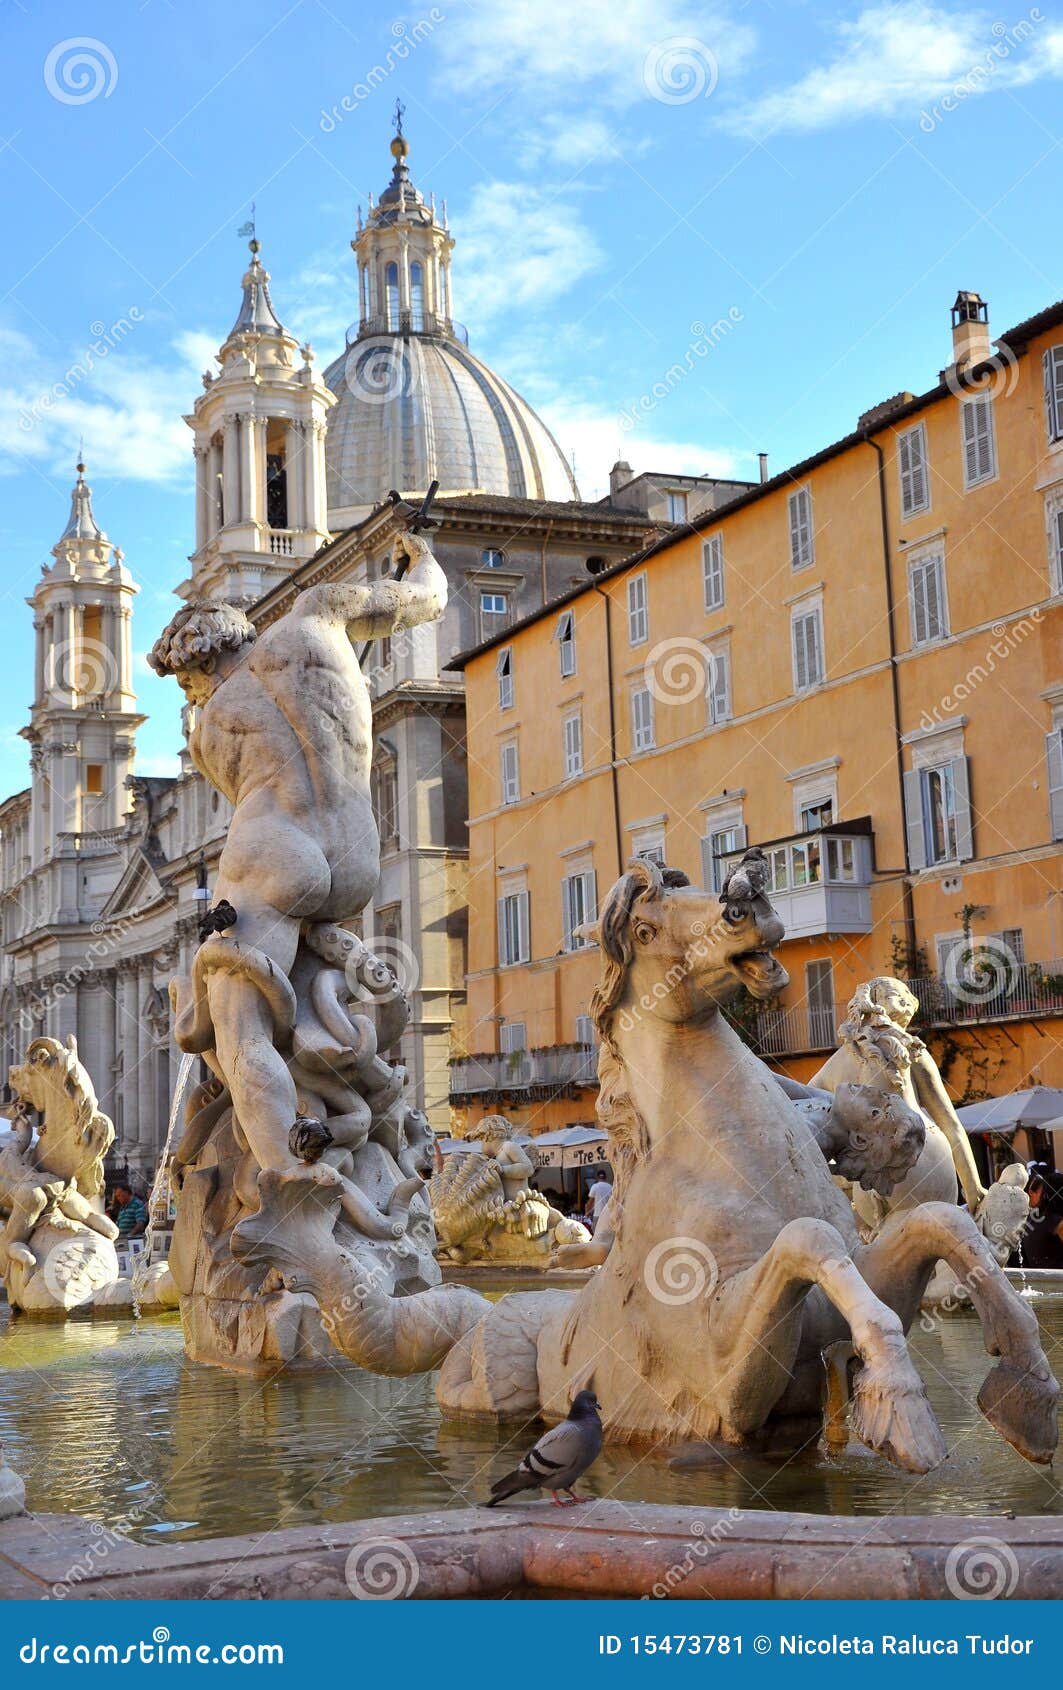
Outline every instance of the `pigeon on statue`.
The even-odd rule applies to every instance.
[[[734,900],[751,900],[764,892],[769,876],[769,865],[764,853],[758,847],[751,847],[744,854],[741,860],[728,874],[722,885],[719,896],[722,904]]]
[[[570,1506],[587,1499],[575,1494],[572,1488],[595,1461],[602,1448],[603,1436],[598,1400],[593,1391],[583,1389],[574,1398],[567,1418],[544,1434],[523,1458],[518,1466],[493,1484],[487,1507],[494,1506],[525,1490],[550,1489],[555,1505]],[[561,1492],[570,1499],[567,1503],[561,1500]]]

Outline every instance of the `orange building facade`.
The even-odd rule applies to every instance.
[[[580,930],[630,857],[649,853],[701,884],[718,886],[730,854],[757,843],[770,857],[773,901],[788,929],[779,954],[792,979],[777,1008],[745,1013],[749,1034],[767,1059],[803,1079],[822,1064],[853,988],[874,973],[904,973],[922,1000],[921,1025],[959,1102],[1033,1083],[1063,1085],[1063,460],[1063,304],[990,341],[984,303],[962,293],[953,309],[953,362],[926,394],[901,394],[864,415],[854,433],[609,570],[466,657],[470,811],[468,1019],[450,1070],[456,1129],[471,1135],[483,1113],[499,1110],[529,1133],[594,1120],[595,1062],[588,1012],[599,956]]]

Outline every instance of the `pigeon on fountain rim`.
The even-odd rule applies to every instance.
[[[572,1488],[595,1461],[602,1448],[603,1432],[597,1396],[590,1390],[582,1390],[573,1399],[567,1418],[546,1432],[526,1454],[517,1467],[494,1483],[486,1506],[493,1507],[524,1490],[550,1489],[554,1504],[568,1506],[587,1499],[576,1496]],[[569,1497],[569,1503],[560,1502],[558,1495],[563,1492]]]

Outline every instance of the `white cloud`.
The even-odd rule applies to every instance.
[[[210,364],[215,345],[208,335],[185,331],[172,342],[168,355],[158,360],[146,350],[150,332],[140,314],[120,319],[125,326],[92,324],[83,342],[60,354],[44,353],[31,339],[15,330],[0,329],[0,367],[13,374],[0,388],[0,471],[16,474],[27,462],[68,477],[77,441],[83,437],[92,463],[106,464],[108,475],[156,484],[178,482],[191,475],[191,434],[182,419],[199,389],[199,374]]]
[[[589,94],[599,105],[626,108],[654,96],[645,74],[647,63],[661,43],[681,37],[710,57],[725,78],[744,63],[753,45],[753,32],[745,22],[739,23],[723,5],[686,0],[582,0],[577,6],[562,0],[472,0],[461,13],[450,17],[438,37],[440,54],[449,73],[466,89],[504,89],[532,94],[540,110],[561,106],[575,94]]]
[[[922,114],[947,99],[947,111],[992,88],[1017,87],[1063,71],[1063,30],[1050,28],[1036,8],[1010,27],[983,12],[956,13],[911,0],[905,4],[868,6],[857,18],[832,25],[837,48],[828,62],[814,68],[790,86],[727,110],[727,127],[757,134],[785,131],[813,131],[858,118]]]
[[[597,243],[571,203],[522,184],[496,182],[477,186],[467,210],[452,219],[455,247],[454,309],[460,318],[478,326],[507,313],[535,313],[550,305],[595,269],[604,257]]]
[[[630,463],[634,473],[665,469],[679,474],[714,475],[723,478],[751,479],[753,455],[725,445],[716,447],[701,441],[678,440],[651,434],[649,422],[633,433],[624,434],[616,413],[608,413],[583,404],[560,399],[543,403],[537,408],[570,463],[575,457],[575,469],[582,499],[600,499],[608,490],[609,469],[620,458]]]

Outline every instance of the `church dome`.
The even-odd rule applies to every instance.
[[[454,336],[430,336],[410,332],[404,335],[380,333],[357,338],[325,372],[325,382],[338,398],[328,418],[326,442],[327,498],[332,528],[338,526],[332,513],[377,504],[392,487],[401,492],[424,491],[434,478],[443,491],[474,491],[539,500],[565,501],[579,497],[571,470],[553,436],[529,405]]]
[[[469,350],[464,329],[451,317],[450,256],[453,247],[445,207],[437,218],[434,197],[427,204],[410,179],[399,106],[390,183],[363,223],[359,209],[357,234],[352,244],[358,263],[360,318],[348,333],[346,352],[329,366],[323,379],[338,399],[328,418],[325,448],[329,525],[333,532],[383,500],[389,490],[423,493],[434,479],[443,492],[468,491],[538,500],[567,501],[580,496],[569,466],[554,437],[529,405]]]

